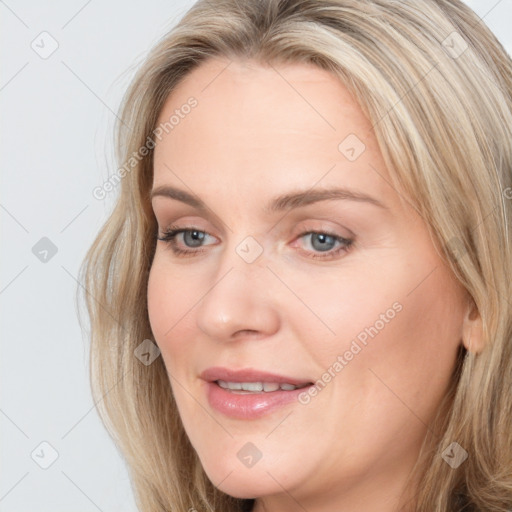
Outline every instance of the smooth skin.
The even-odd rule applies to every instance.
[[[472,313],[465,291],[439,257],[422,217],[393,187],[368,119],[343,85],[332,74],[308,64],[265,66],[252,61],[212,58],[189,73],[168,98],[159,119],[163,123],[193,95],[199,103],[155,145],[153,189],[167,184],[200,198],[208,208],[203,211],[175,199],[158,195],[151,199],[161,237],[169,226],[206,232],[199,243],[188,233],[175,236],[176,248],[195,252],[189,255],[174,254],[171,242],[158,240],[148,284],[148,308],[151,327],[165,363],[183,424],[209,478],[223,491],[236,497],[256,498],[254,512],[408,511],[415,486],[406,484],[428,426],[449,384],[459,344],[476,341],[480,318]],[[396,302],[403,307],[306,406],[296,401],[254,421],[230,418],[209,407],[201,372],[211,366],[258,369],[315,382],[346,352],[357,335],[374,324]],[[384,205],[344,199],[326,200],[282,211],[267,211],[264,206],[277,196],[301,190],[315,190],[343,187],[373,197]],[[256,260],[247,264],[236,249],[250,235],[264,250]],[[353,162],[338,147],[352,133],[366,148]],[[246,467],[236,455],[247,442],[255,445],[263,457],[252,467]],[[349,247],[333,238],[305,233],[315,231],[354,240]]]

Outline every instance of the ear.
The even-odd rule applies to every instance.
[[[481,316],[473,299],[470,299],[463,321],[462,332],[462,341],[465,347],[469,352],[477,354],[481,352],[484,348],[483,329]]]

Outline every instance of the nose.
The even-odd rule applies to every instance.
[[[276,302],[278,294],[272,294],[272,287],[276,285],[275,280],[272,284],[272,273],[267,269],[263,254],[257,262],[247,263],[234,252],[226,257],[216,273],[205,294],[196,309],[196,319],[197,327],[210,338],[219,341],[233,341],[248,334],[258,337],[263,337],[271,335],[279,329],[279,307]]]

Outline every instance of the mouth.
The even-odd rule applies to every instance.
[[[299,386],[288,383],[266,382],[261,381],[259,382],[229,382],[222,380],[216,380],[215,383],[223,389],[228,390],[234,393],[241,394],[265,393],[269,393],[277,391],[291,391],[305,387],[306,387],[312,383],[307,383]]]
[[[298,395],[314,384],[309,380],[297,378],[251,369],[236,370],[218,367],[212,367],[203,372],[200,376],[206,383],[206,395],[211,408],[230,418],[249,420],[260,418],[286,406],[298,402]]]

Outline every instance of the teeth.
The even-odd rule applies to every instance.
[[[279,390],[279,389],[287,391],[293,390],[298,388],[298,386],[286,383],[278,384],[280,383],[258,382],[246,382],[242,383],[238,382],[229,382],[221,380],[216,380],[217,384],[224,389],[228,389],[234,391],[259,392],[271,392]]]
[[[259,382],[254,382],[256,383],[243,383],[241,384],[242,388],[242,390],[247,391],[255,392],[259,392],[263,391],[263,383]]]

